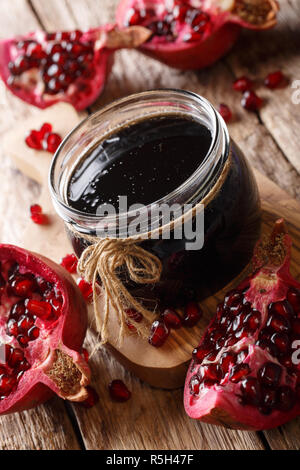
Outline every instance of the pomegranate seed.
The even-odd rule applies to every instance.
[[[246,109],[250,111],[256,111],[262,106],[263,102],[263,100],[259,97],[252,91],[246,91],[243,95],[243,97],[241,101],[242,106]]]
[[[173,10],[173,14],[174,18],[180,21],[184,21],[186,18],[189,8],[188,6],[176,5],[175,6]]]
[[[69,254],[62,258],[62,259],[60,263],[69,273],[74,274],[77,272],[77,268],[78,260],[75,254]]]
[[[18,328],[26,332],[34,325],[34,321],[32,317],[25,315],[23,316],[21,316],[18,322]]]
[[[244,76],[242,76],[235,80],[233,84],[233,89],[236,91],[243,92],[247,91],[252,90],[253,86],[253,81],[250,79]]]
[[[34,204],[30,206],[30,211],[31,215],[37,214],[41,214],[42,212],[42,207],[38,204]]]
[[[271,355],[276,357],[278,352],[276,346],[268,341],[263,339],[261,339],[256,342],[256,346],[257,346],[264,350],[268,351]]]
[[[222,368],[222,369],[226,374],[229,370],[230,366],[235,364],[237,360],[237,355],[231,352],[227,352],[223,354],[220,361],[220,364]]]
[[[199,346],[199,347],[194,349],[192,353],[192,356],[194,360],[198,363],[201,363],[205,357],[209,354],[210,350],[208,349],[204,349],[203,346]]]
[[[43,150],[42,143],[40,140],[39,135],[37,131],[32,130],[27,136],[26,135],[25,141],[28,147],[29,147],[36,150]]]
[[[18,366],[18,370],[23,372],[29,369],[30,369],[31,366],[30,365],[26,359],[24,359],[24,360],[20,362]]]
[[[204,364],[201,368],[201,375],[202,377],[215,382],[219,382],[223,378],[224,374],[222,369],[220,365],[211,363],[212,364]]]
[[[261,323],[261,313],[256,310],[254,310],[246,316],[243,323],[249,329],[254,331],[258,329],[260,327]]]
[[[258,377],[261,383],[266,386],[272,388],[276,388],[279,384],[282,374],[282,369],[278,364],[270,362],[267,362],[259,369],[258,373]]]
[[[226,104],[222,103],[219,106],[219,112],[222,117],[223,118],[225,122],[229,122],[232,118],[232,112],[228,106]]]
[[[140,11],[133,8],[131,8],[128,12],[127,18],[125,22],[125,26],[127,27],[130,26],[139,25],[142,21],[143,19]]]
[[[287,334],[283,333],[274,333],[271,338],[271,341],[281,353],[286,353],[289,347],[289,338]]]
[[[20,365],[24,359],[24,353],[21,349],[17,349],[17,348],[13,350],[9,359],[8,364],[10,367],[14,368]]]
[[[43,301],[41,301],[33,300],[32,299],[25,302],[26,307],[31,314],[35,315],[43,320],[47,320],[52,314],[52,307],[50,303]]]
[[[240,389],[242,393],[244,401],[248,404],[254,405],[257,406],[261,400],[261,390],[260,385],[257,379],[253,377],[248,377],[244,379],[243,380],[241,384]]]
[[[264,83],[268,88],[273,89],[277,88],[286,83],[287,81],[285,77],[281,71],[279,70],[276,71],[271,73],[270,73],[267,75],[264,81]]]
[[[93,296],[93,289],[91,284],[82,279],[80,279],[78,283],[78,286],[85,300],[89,302],[92,300]]]
[[[19,331],[18,330],[18,325],[16,320],[15,319],[11,319],[8,321],[7,328],[7,334],[10,336],[17,336]]]
[[[243,301],[243,297],[241,293],[239,291],[233,290],[232,289],[225,297],[224,302],[224,306],[227,307],[231,308],[232,307],[237,307]]]
[[[282,301],[274,302],[270,304],[269,303],[268,310],[270,314],[274,314],[279,315],[284,317],[288,320],[295,316],[295,313],[292,306],[291,305],[288,301],[289,300],[284,300]]]
[[[131,393],[128,389],[126,385],[120,380],[114,380],[108,385],[110,395],[113,400],[119,402],[124,402],[128,401],[131,397]]]
[[[178,313],[174,310],[170,308],[169,308],[165,310],[164,311],[161,316],[163,321],[169,329],[170,328],[177,329],[181,328],[182,324],[182,320]]]
[[[190,390],[193,395],[198,395],[200,390],[200,385],[201,381],[197,374],[196,374],[192,376],[189,384]]]
[[[9,395],[16,384],[16,380],[12,377],[4,374],[1,376],[0,377],[0,394],[5,396]]]
[[[262,391],[261,404],[259,408],[259,411],[263,414],[268,415],[272,412],[276,405],[277,400],[276,395],[276,390],[264,389]]]
[[[24,301],[20,301],[18,302],[12,306],[10,313],[10,318],[18,319],[21,315],[25,314],[25,308]]]
[[[13,291],[14,294],[20,297],[28,297],[32,295],[36,290],[36,284],[34,280],[29,279],[25,279],[21,277],[17,278],[12,282],[11,287]]]
[[[188,327],[192,327],[196,325],[202,317],[203,314],[202,311],[197,303],[198,302],[190,302],[186,305],[185,310],[185,314],[183,320],[183,322],[184,326]]]
[[[78,403],[82,406],[88,409],[91,408],[96,405],[99,401],[99,396],[95,389],[89,386],[86,387],[88,394],[88,396],[85,401]]]
[[[21,347],[27,347],[29,340],[30,339],[26,336],[22,334],[21,334],[17,336],[17,339]]]
[[[182,41],[185,42],[195,42],[200,40],[201,38],[202,40],[202,34],[197,32],[190,32],[192,33],[187,33],[183,36]]]
[[[49,222],[47,215],[43,214],[36,213],[31,215],[31,218],[34,223],[38,225],[47,225]]]
[[[283,316],[274,314],[268,319],[267,324],[266,326],[277,332],[286,333],[290,331],[291,329],[291,325],[289,321],[289,320],[284,317]]]
[[[50,133],[47,139],[47,150],[52,153],[55,153],[62,141],[62,139],[59,135],[55,133]]]
[[[40,131],[41,136],[42,138],[47,134],[51,133],[52,131],[52,125],[48,123],[44,123],[41,128]]]
[[[231,370],[229,377],[230,381],[234,382],[232,383],[237,383],[240,381],[251,372],[250,368],[248,364],[245,364],[241,363],[243,364],[238,364],[234,366]]]
[[[286,386],[282,386],[278,388],[277,393],[277,407],[280,411],[287,412],[291,410],[294,406],[296,402],[296,395],[295,393],[290,387]]]
[[[30,341],[36,340],[39,336],[39,332],[40,332],[39,328],[38,328],[35,326],[33,326],[28,332],[28,336]]]
[[[160,347],[164,344],[167,339],[169,335],[170,331],[166,325],[161,321],[157,320],[153,322],[152,327],[151,325],[150,335],[148,339],[149,344],[150,344],[155,347]]]

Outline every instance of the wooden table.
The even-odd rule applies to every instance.
[[[150,388],[123,369],[107,352],[101,350],[91,360],[95,385],[101,397],[100,405],[88,411],[57,399],[28,412],[1,417],[0,449],[251,449],[300,449],[300,418],[280,428],[262,433],[233,431],[194,422],[186,417],[182,404],[182,390],[170,392]],[[263,78],[268,72],[280,69],[290,77],[291,83],[300,78],[300,5],[298,0],[282,0],[279,24],[274,30],[266,33],[245,33],[230,55],[209,70],[198,72],[184,72],[173,70],[134,51],[124,51],[117,53],[116,62],[105,92],[90,111],[95,110],[114,99],[131,93],[153,88],[174,87],[188,89],[204,95],[215,105],[225,101],[235,112],[235,120],[230,126],[230,132],[254,166],[294,197],[300,200],[300,146],[299,142],[300,120],[300,104],[293,104],[292,95],[295,91],[291,86],[275,92],[262,88],[257,90],[267,102],[258,114],[244,112],[239,103],[240,96],[231,90],[232,79],[245,73],[250,77]],[[4,37],[41,28],[48,30],[83,28],[88,28],[113,19],[117,0],[50,0],[0,0],[0,35]],[[9,159],[0,149],[0,184],[1,188],[0,205],[1,217],[0,240],[11,243],[22,244],[22,233],[28,222],[28,206],[38,198],[40,190],[38,186],[15,169]],[[1,84],[0,91],[0,132],[2,136],[18,120],[36,111],[5,91]],[[107,384],[114,378],[122,378],[132,390],[133,398],[125,404],[113,404],[108,397]],[[89,341],[96,341],[89,332]]]

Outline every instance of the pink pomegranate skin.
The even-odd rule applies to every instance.
[[[296,295],[297,304],[293,304],[292,325],[297,325],[297,332],[289,331],[289,341],[299,338],[300,298],[300,285],[291,275],[289,270],[290,262],[291,239],[285,230],[282,218],[276,224],[268,244],[258,243],[253,259],[254,274],[246,279],[233,291],[225,297],[225,303],[220,304],[217,314],[210,323],[198,347],[193,354],[194,358],[190,365],[186,379],[184,393],[184,407],[189,417],[205,422],[234,429],[261,430],[273,428],[283,424],[300,414],[299,392],[300,374],[300,367],[292,363],[266,340],[266,348],[256,344],[270,327],[270,319],[276,306],[278,312],[284,313],[292,308],[286,299]],[[233,338],[231,345],[226,346],[229,337],[230,323],[219,349],[213,344],[212,335],[223,320],[222,311],[230,312],[226,303],[234,295],[243,299],[243,305],[247,303],[250,312],[261,313],[261,324],[240,339]],[[211,359],[212,364],[219,369],[228,353],[233,357],[234,363],[228,366],[214,382],[205,381],[204,364],[209,364],[208,355],[212,353],[217,355]],[[264,366],[271,363],[271,367],[281,370],[278,380],[269,388],[260,381],[260,373]],[[242,383],[246,378],[255,381],[257,388],[250,397],[242,393]],[[233,367],[237,364],[248,370],[244,378],[234,382],[230,379]],[[267,411],[263,409],[262,398],[266,393],[274,395],[274,402]],[[283,403],[278,397],[281,391],[288,389],[290,394]],[[234,308],[242,315],[243,311],[236,302]],[[280,315],[275,314],[274,318],[285,323]],[[212,341],[211,348],[206,346]],[[198,354],[199,361],[195,360]]]
[[[264,22],[259,24],[254,24],[243,19],[235,12],[236,6],[236,1],[227,2],[227,6],[219,0],[205,0],[201,1],[183,0],[121,0],[117,10],[116,16],[119,27],[124,27],[128,17],[128,12],[135,8],[154,11],[153,16],[154,21],[163,19],[165,13],[162,10],[162,5],[166,5],[170,9],[167,11],[172,12],[177,5],[197,8],[208,15],[210,19],[209,24],[201,36],[193,41],[185,42],[182,37],[181,27],[177,30],[178,36],[174,41],[170,40],[162,41],[157,39],[155,35],[147,42],[139,48],[142,52],[172,67],[184,70],[191,69],[201,69],[212,65],[229,51],[237,40],[242,28],[258,30],[267,29],[273,27],[276,23],[276,14],[278,10],[278,5],[272,0],[263,0],[260,2],[270,5],[270,13]],[[140,23],[147,28],[147,21]],[[248,0],[248,2],[243,2],[251,4],[252,0]]]
[[[47,33],[43,31],[38,31],[30,33],[25,36],[20,36],[0,41],[0,76],[5,84],[10,90],[15,95],[24,101],[43,109],[48,107],[58,102],[66,102],[71,104],[79,111],[84,110],[94,102],[103,90],[108,76],[111,70],[113,64],[114,50],[106,48],[104,43],[97,43],[98,38],[100,38],[103,31],[109,31],[114,28],[109,25],[104,27],[92,29],[82,34],[80,41],[83,43],[88,41],[94,44],[94,56],[92,61],[93,77],[89,78],[80,77],[72,81],[67,89],[52,95],[46,93],[40,75],[39,67],[25,72],[28,75],[25,81],[21,74],[20,81],[16,85],[10,82],[11,73],[7,65],[23,53],[16,46],[17,42],[24,41],[34,41],[46,47],[49,42],[47,38]],[[87,85],[85,89],[81,90],[80,87]]]
[[[47,282],[55,286],[55,292],[59,292],[63,300],[59,316],[51,321],[43,321],[38,318],[36,324],[40,330],[40,336],[34,341],[30,341],[24,350],[25,357],[30,365],[29,369],[25,371],[19,380],[16,389],[7,396],[0,399],[0,415],[32,408],[46,401],[55,393],[65,399],[76,401],[84,401],[88,395],[86,388],[90,380],[90,368],[80,353],[87,329],[87,312],[85,303],[81,294],[73,280],[65,269],[48,259],[42,256],[15,246],[0,244],[0,259],[1,265],[8,262],[16,262],[20,267],[20,271],[33,274],[42,278]],[[5,303],[1,305],[0,328],[1,342],[7,344],[14,348],[21,348],[16,339],[6,333],[8,312]]]

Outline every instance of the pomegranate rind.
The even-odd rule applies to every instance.
[[[241,404],[239,400],[241,396],[240,382],[236,383],[231,382],[227,375],[219,383],[209,387],[204,387],[199,395],[192,395],[190,388],[190,382],[197,370],[197,365],[193,360],[190,364],[185,383],[184,396],[184,408],[189,417],[211,424],[220,425],[233,429],[250,430],[256,431],[270,429],[284,424],[300,414],[300,402],[296,403],[292,409],[284,412],[274,408],[270,415],[263,415],[257,407]],[[275,300],[280,301],[286,299],[288,289],[293,286],[300,291],[300,283],[293,279],[289,271],[292,241],[286,230],[283,218],[275,223],[274,229],[270,237],[259,242],[256,246],[253,257],[253,266],[254,274],[240,283],[236,290],[242,292],[246,286],[250,285],[244,296],[245,300],[251,303],[252,307],[262,313],[262,325],[264,325],[268,316],[267,306]],[[231,351],[236,353],[248,347],[248,356],[242,361],[249,366],[251,371],[250,376],[267,362],[278,364],[283,370],[279,385],[286,385],[288,376],[289,385],[295,387],[297,382],[297,377],[288,375],[286,368],[273,356],[266,350],[256,345],[254,338],[243,338],[232,347]],[[213,318],[206,330],[200,343],[201,344],[207,332],[214,323],[215,318]],[[221,349],[216,359],[216,364],[223,351]],[[260,292],[259,297],[256,292]]]
[[[15,391],[11,392],[6,398],[0,401],[0,415],[31,408],[45,402],[55,393],[64,399],[75,401],[84,401],[88,395],[86,388],[90,381],[90,368],[79,352],[84,340],[88,324],[86,304],[78,288],[69,273],[59,265],[45,257],[12,245],[0,244],[0,261],[15,261],[26,271],[42,277],[47,281],[53,284],[63,297],[63,302],[58,320],[42,324],[38,318],[35,323],[40,327],[40,338],[31,343],[25,352],[27,360],[31,364],[31,368],[24,372]],[[18,346],[11,337],[5,335],[6,318],[2,317],[0,321],[0,330],[2,330],[2,339],[13,346]],[[64,370],[65,361],[57,362],[58,356],[66,359],[68,367]],[[71,382],[73,387],[68,387],[68,382],[68,378]]]
[[[106,48],[104,43],[101,48],[94,49],[94,63],[96,73],[94,79],[83,79],[89,86],[89,93],[83,92],[79,93],[76,87],[71,84],[68,88],[66,92],[53,95],[44,93],[44,85],[40,76],[38,69],[32,69],[22,74],[17,82],[19,86],[14,85],[9,82],[10,74],[8,63],[17,57],[17,53],[15,45],[16,40],[25,40],[32,39],[42,43],[46,41],[46,33],[43,31],[37,31],[24,36],[20,36],[0,41],[0,76],[7,88],[17,97],[26,102],[39,108],[44,109],[59,102],[66,102],[72,104],[77,111],[83,110],[94,103],[103,90],[108,76],[113,65],[114,57],[114,50]],[[102,36],[104,32],[111,30],[112,26],[108,25],[104,28],[97,28],[83,34],[82,40],[92,40],[96,41]]]
[[[273,0],[205,0],[200,2],[195,1],[186,1],[185,4],[195,7],[210,15],[211,21],[210,28],[204,33],[200,39],[191,42],[175,41],[157,42],[155,37],[151,40],[141,45],[140,50],[147,55],[156,59],[172,67],[184,70],[191,69],[201,69],[212,65],[229,51],[237,40],[242,28],[257,30],[271,29],[277,22],[276,16],[280,6]],[[163,4],[162,0],[122,0],[118,6],[116,14],[117,23],[120,28],[124,28],[130,9],[134,6],[141,8],[157,8],[160,14],[159,8]],[[254,8],[257,3],[266,4],[269,11],[264,22],[257,24],[254,19],[250,16],[251,21],[247,21],[238,14],[241,4],[246,4],[250,7]],[[171,5],[171,0],[165,3]]]

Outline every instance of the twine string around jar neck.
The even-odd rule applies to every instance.
[[[80,257],[78,264],[78,273],[88,282],[92,283],[93,293],[93,301],[96,330],[100,335],[101,345],[109,340],[108,322],[112,307],[116,314],[120,328],[118,338],[121,345],[129,321],[134,325],[136,333],[145,338],[149,335],[149,326],[153,321],[153,311],[149,310],[131,294],[120,276],[120,272],[125,271],[130,280],[138,285],[154,284],[160,281],[162,270],[162,263],[156,255],[140,246],[143,241],[152,237],[154,232],[150,232],[140,237],[116,238],[101,238],[81,233],[71,224],[66,225],[75,238],[83,239],[89,244]],[[174,229],[177,224],[181,224],[193,217],[214,199],[222,187],[228,174],[232,158],[230,152],[220,175],[214,185],[205,197],[189,211],[166,225],[157,229],[161,235],[165,229],[169,231]],[[142,314],[144,318],[141,323],[133,321],[128,317],[128,309],[133,309]],[[99,293],[104,296],[104,312],[100,312]],[[101,282],[101,290],[99,284]]]

